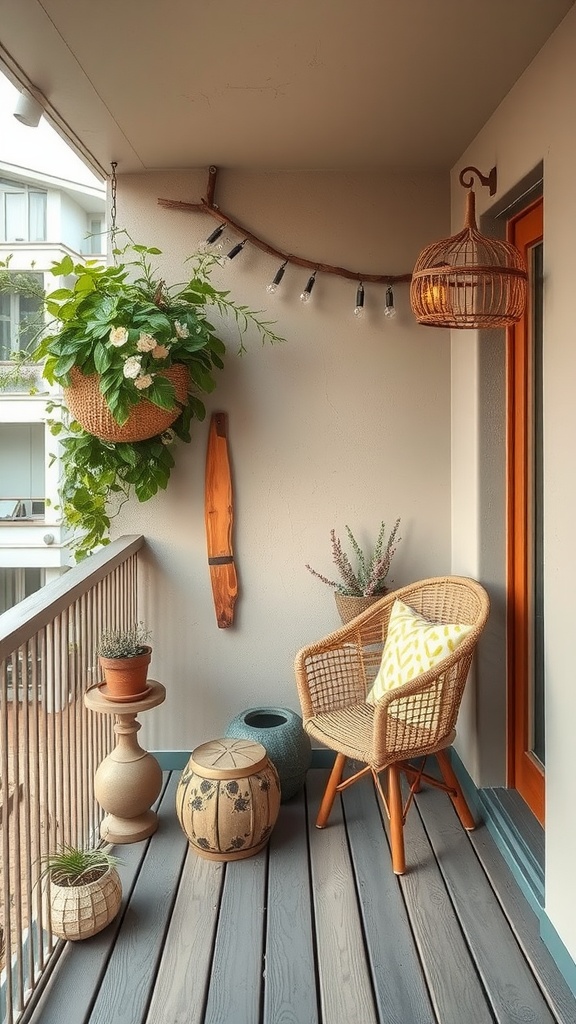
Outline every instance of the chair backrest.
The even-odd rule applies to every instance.
[[[389,593],[342,628],[301,650],[296,656],[295,669],[300,701],[305,721],[315,714],[334,711],[357,701],[363,701],[378,671],[394,600],[398,598],[431,621],[465,623],[474,627],[463,643],[457,667],[448,672],[444,692],[444,712],[439,718],[432,708],[426,717],[430,723],[432,715],[441,728],[455,720],[475,645],[489,614],[489,598],[484,588],[474,580],[465,577],[444,576],[421,580]],[[412,719],[417,711],[418,699],[408,698]],[[381,716],[376,708],[376,719]]]
[[[468,635],[454,651],[435,666],[408,683],[388,693],[375,713],[375,755],[378,760],[389,762],[392,758],[412,756],[429,751],[452,736],[474,651],[489,612],[489,598],[483,587],[475,581],[464,577],[441,577],[421,581],[395,592],[394,599],[399,598],[427,620],[440,623],[463,623],[473,627]]]

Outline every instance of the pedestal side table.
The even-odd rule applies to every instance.
[[[97,768],[94,779],[95,798],[106,813],[101,825],[100,832],[102,839],[113,844],[127,844],[142,840],[153,834],[158,826],[158,819],[151,806],[159,795],[162,784],[162,771],[156,758],[138,745],[137,734],[142,725],[137,721],[137,715],[161,704],[165,699],[165,686],[154,680],[148,680],[148,693],[140,700],[120,703],[112,702],[101,693],[98,684],[85,691],[84,700],[87,707],[98,714],[115,715],[114,730],[117,740],[116,746]]]

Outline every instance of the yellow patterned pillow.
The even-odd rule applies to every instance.
[[[457,648],[464,638],[469,635],[474,627],[466,624],[442,624],[431,622],[420,615],[397,598],[393,605],[380,667],[371,690],[366,699],[368,703],[373,704],[387,691],[402,685],[431,668]]]

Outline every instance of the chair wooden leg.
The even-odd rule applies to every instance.
[[[444,781],[454,792],[449,793],[451,799],[460,820],[464,828],[469,831],[475,830],[476,824],[465,799],[459,782],[452,768],[449,757],[445,750],[436,751],[436,756],[442,775]]]
[[[342,753],[337,753],[333,768],[330,775],[320,806],[316,821],[316,827],[321,829],[325,827],[333,805],[337,790],[342,778],[346,757]]]
[[[400,781],[400,770],[398,764],[392,764],[387,768],[388,780],[388,808],[390,819],[390,834],[393,870],[395,874],[402,875],[406,869],[403,830],[403,808]]]

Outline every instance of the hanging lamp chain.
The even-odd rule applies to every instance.
[[[111,222],[110,232],[112,247],[114,251],[115,245],[115,240],[117,229],[117,181],[116,172],[117,162],[112,160],[111,165],[112,172],[111,175],[111,208],[110,212]]]

